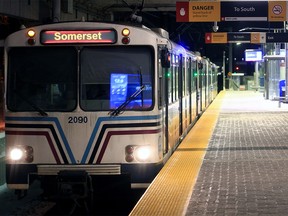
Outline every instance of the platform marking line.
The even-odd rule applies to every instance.
[[[155,215],[164,216],[170,216],[185,215],[201,166],[211,137],[218,118],[225,92],[220,92],[216,98],[204,113],[188,134],[160,172],[146,191],[129,215],[130,216],[157,216]]]

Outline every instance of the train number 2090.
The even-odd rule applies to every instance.
[[[83,123],[87,123],[88,121],[88,120],[87,116],[73,116],[75,117],[70,116],[69,118],[68,116],[68,123],[72,123],[73,124],[78,123],[82,124]]]

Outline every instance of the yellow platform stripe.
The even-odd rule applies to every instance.
[[[201,166],[211,137],[220,111],[222,102],[225,92],[223,91],[218,94],[216,98],[204,113],[188,134],[156,177],[129,215],[132,216],[166,216],[171,215],[175,216],[180,215],[185,215],[186,210]]]

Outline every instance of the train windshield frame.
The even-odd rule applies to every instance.
[[[150,110],[153,106],[153,80],[154,54],[152,47],[146,46],[115,46],[103,47],[100,46],[96,47],[85,47],[81,50],[80,59],[80,78],[81,94],[80,105],[83,110],[88,111],[101,111],[118,109],[119,107],[123,107],[123,110]],[[138,96],[132,96],[139,91]]]
[[[45,112],[70,112],[75,110],[77,106],[79,97],[79,104],[82,110],[87,111],[106,111],[115,110],[122,106],[122,110],[150,110],[154,107],[153,82],[154,84],[153,72],[155,56],[154,57],[153,47],[147,46],[131,46],[127,47],[119,46],[83,46],[80,49],[72,46],[55,46],[51,47],[14,47],[9,50],[8,59],[7,108],[12,111],[37,111],[41,114],[45,114]],[[131,97],[137,93],[139,92],[136,97]],[[124,107],[122,103],[126,103]]]

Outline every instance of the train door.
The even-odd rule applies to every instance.
[[[208,72],[207,77],[208,81],[207,79],[208,87],[208,98],[207,103],[209,104],[211,102],[212,94],[212,88],[213,90],[212,85],[212,68],[210,62],[208,62]]]
[[[204,62],[201,74],[202,80],[202,102],[201,111],[205,110],[207,103],[206,105],[207,95],[207,68],[206,61],[204,61]]]
[[[197,83],[198,77],[197,60],[193,59],[191,61],[191,74],[191,84],[192,92],[191,90],[192,104],[192,120],[193,122],[196,118],[198,114],[198,110],[197,112],[198,106],[197,93],[198,89],[198,85]]]
[[[158,94],[159,108],[161,112],[162,120],[162,128],[163,134],[161,142],[162,144],[163,152],[164,154],[168,152],[169,150],[169,138],[168,133],[169,135],[168,126],[168,116],[169,94],[170,90],[169,89],[168,80],[170,76],[168,75],[171,73],[170,64],[170,55],[167,49],[165,47],[164,49],[159,47],[158,49],[160,54],[160,59],[158,67],[158,81],[159,79],[158,88]]]
[[[203,79],[202,73],[203,69],[203,64],[204,63],[200,62],[198,64],[198,72],[197,87],[198,87],[197,90],[197,100],[198,106],[197,111],[198,113],[196,114],[200,114],[202,110],[202,99],[203,101],[202,97],[203,97],[202,93],[203,83],[202,79]]]
[[[183,100],[183,72],[183,61],[182,54],[180,54],[179,59],[178,76],[178,84],[179,88],[178,89],[179,107],[179,136],[181,136],[183,132]]]
[[[195,107],[196,113],[195,111],[196,117],[197,117],[199,113],[199,97],[200,99],[199,90],[199,70],[198,63],[196,60],[195,65],[195,69],[193,70],[195,70],[193,79],[195,88]]]
[[[189,126],[192,122],[192,114],[193,116],[192,109],[192,81],[193,77],[192,70],[192,64],[191,57],[189,57],[187,63],[187,70],[188,86],[189,100],[188,104],[189,120]]]

